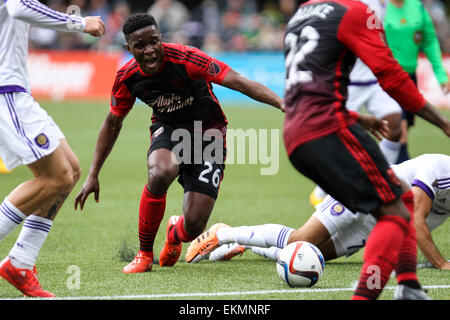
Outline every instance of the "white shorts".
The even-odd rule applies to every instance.
[[[371,214],[353,213],[328,194],[321,203],[317,206],[313,216],[320,220],[329,232],[332,238],[336,251],[337,257],[348,256],[358,251],[365,246],[368,236],[376,223],[376,219]]]
[[[0,156],[8,169],[12,169],[20,165],[26,165],[34,162],[43,157],[52,153],[59,146],[60,140],[65,137],[59,128],[45,110],[41,108],[29,93],[19,92],[12,92],[10,93],[0,93]]]
[[[348,99],[346,105],[348,110],[359,111],[362,107],[366,107],[367,111],[378,118],[382,118],[388,115],[402,112],[400,105],[383,90],[378,83],[367,85],[348,85]]]

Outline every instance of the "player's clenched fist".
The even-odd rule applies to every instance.
[[[101,16],[91,16],[85,18],[86,24],[85,29],[82,31],[96,37],[98,37],[104,35],[105,31],[105,26],[103,22],[100,17]]]

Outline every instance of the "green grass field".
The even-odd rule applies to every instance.
[[[40,102],[45,107],[62,129],[80,161],[83,169],[82,177],[57,217],[37,262],[41,284],[59,297],[107,299],[230,300],[309,300],[348,299],[352,293],[352,287],[359,276],[363,252],[326,263],[323,278],[311,289],[291,289],[279,279],[274,262],[248,252],[228,262],[214,263],[206,261],[191,265],[181,260],[173,267],[154,266],[152,272],[132,275],[121,273],[122,268],[138,249],[138,207],[141,193],[146,181],[146,154],[149,143],[148,128],[151,112],[147,107],[136,106],[126,120],[120,136],[101,173],[100,203],[96,204],[91,195],[83,212],[73,210],[74,199],[86,177],[100,126],[108,109],[107,103]],[[288,161],[282,142],[282,131],[280,131],[279,170],[276,175],[260,175],[261,165],[227,165],[218,200],[207,226],[221,221],[234,226],[270,223],[279,223],[294,227],[300,227],[314,211],[308,201],[308,195],[315,185],[295,171]],[[223,106],[231,128],[277,129],[282,127],[283,119],[281,113],[268,107],[249,107]],[[410,135],[410,154],[414,156],[424,153],[450,153],[450,140],[439,130],[418,119]],[[423,267],[418,272],[423,286],[430,286],[429,295],[435,299],[450,299],[450,273]],[[155,242],[155,257],[163,246],[166,222],[170,215],[181,215],[183,191],[176,181],[168,192],[166,213]],[[8,175],[0,175],[0,199],[4,198],[15,186],[32,176],[26,168],[21,166]],[[433,232],[434,239],[444,256],[450,259],[450,221]],[[0,299],[24,297],[5,281],[0,280]],[[0,243],[0,258],[6,256],[16,240],[20,227]],[[392,278],[380,299],[392,299],[395,282]],[[79,289],[74,281],[74,270],[80,270]],[[419,261],[424,262],[424,257],[420,252]],[[184,244],[183,256],[188,245]],[[449,119],[450,112],[444,112]]]

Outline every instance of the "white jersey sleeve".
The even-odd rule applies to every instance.
[[[6,5],[9,15],[17,19],[38,27],[51,29],[68,32],[73,31],[83,31],[85,27],[86,23],[84,18],[74,15],[65,14],[54,10],[48,7],[36,0],[6,0]]]
[[[443,223],[446,218],[450,217],[450,156],[439,154],[425,154],[415,158],[393,166],[392,167],[397,176],[411,186],[416,186],[422,189],[432,200],[432,204],[431,213],[427,220],[430,226],[433,230],[437,225],[430,225],[431,221],[436,218]]]

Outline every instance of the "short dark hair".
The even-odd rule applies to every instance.
[[[131,15],[128,19],[127,19],[122,28],[122,30],[125,36],[126,37],[137,30],[153,25],[156,27],[158,27],[156,22],[153,16],[149,14],[145,13],[139,13]]]

